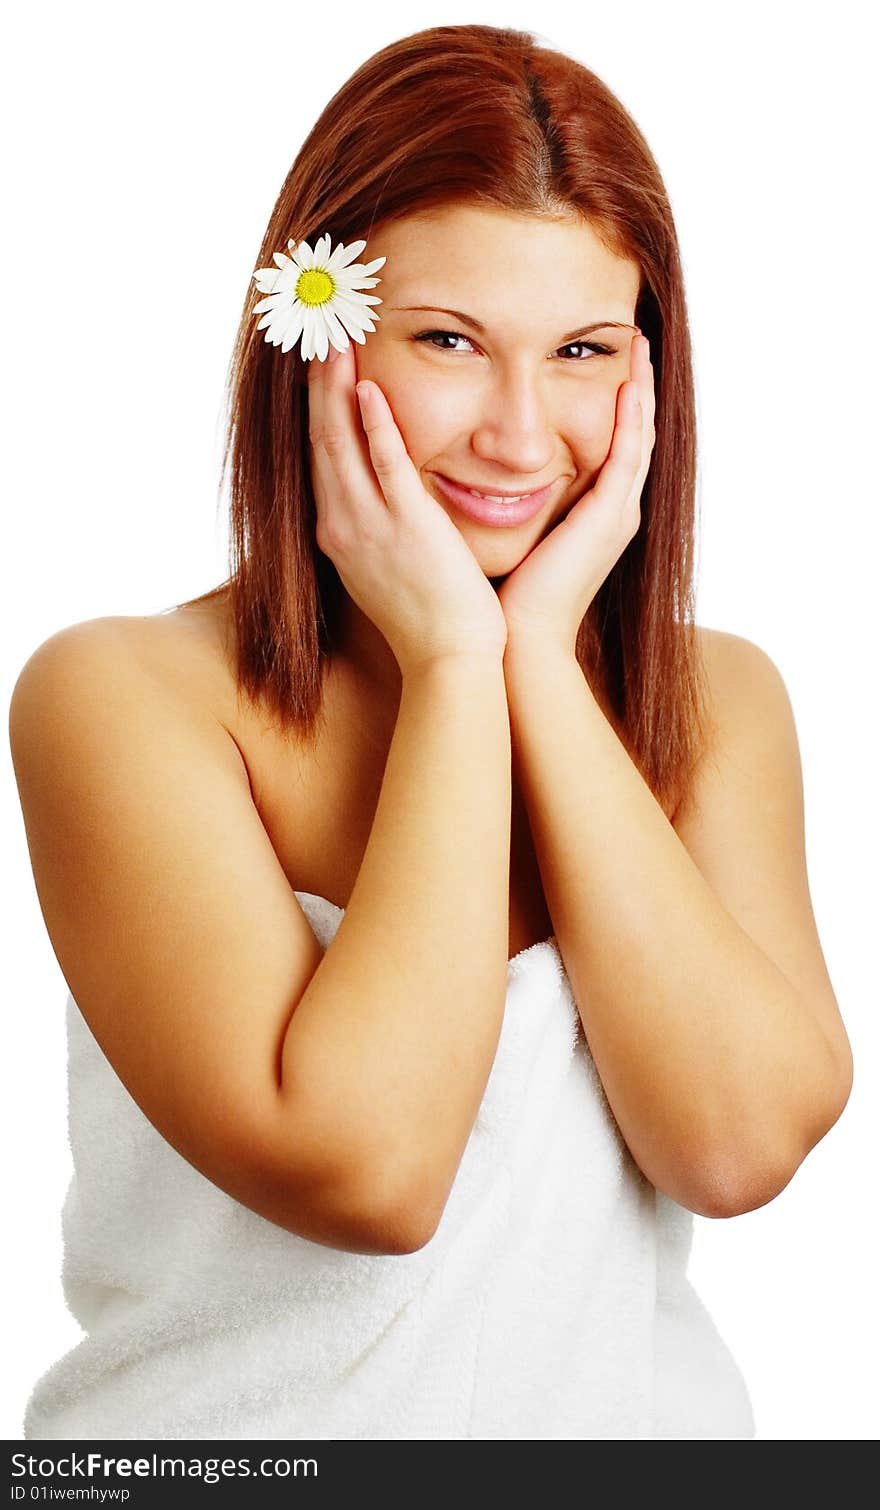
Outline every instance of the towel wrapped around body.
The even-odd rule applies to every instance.
[[[86,1336],[41,1376],[26,1403],[24,1439],[207,1440],[753,1438],[754,1419],[747,1389],[735,1360],[686,1276],[694,1216],[653,1187],[634,1162],[614,1119],[585,1040],[561,955],[553,938],[526,949],[509,962],[507,998],[497,1051],[478,1114],[439,1226],[423,1249],[400,1255],[360,1255],[310,1242],[262,1218],[207,1180],[158,1133],[125,1089],[69,994],[67,1001],[69,1081],[68,1123],[74,1170],[62,1213],[64,1298]],[[328,947],[344,911],[312,893],[296,892],[320,943]]]

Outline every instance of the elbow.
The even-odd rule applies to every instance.
[[[401,1178],[399,1171],[377,1160],[349,1184],[349,1211],[362,1239],[364,1251],[379,1255],[404,1255],[413,1253],[425,1247],[435,1235],[443,1212],[443,1204],[438,1204],[435,1192],[427,1193],[424,1183]]]
[[[811,1150],[840,1114],[841,1107],[835,1115],[830,1115],[818,1132],[814,1123],[808,1134],[795,1140],[782,1153],[777,1148],[775,1156],[765,1154],[750,1161],[741,1152],[724,1162],[704,1163],[697,1191],[697,1198],[690,1206],[697,1214],[716,1219],[744,1215],[770,1203],[787,1187]]]
[[[283,1217],[271,1218],[291,1233],[342,1251],[375,1256],[407,1255],[424,1247],[433,1237],[437,1224],[433,1214],[414,1202],[389,1197],[384,1181],[374,1168],[370,1181],[365,1182],[324,1170],[319,1179],[310,1179],[307,1195],[301,1177],[287,1190]]]
[[[832,1055],[834,1064],[833,1081],[833,1089],[829,1096],[830,1104],[827,1114],[827,1121],[821,1136],[831,1128],[841,1116],[849,1100],[852,1091],[854,1079],[854,1063],[851,1046],[846,1032],[842,1028],[841,1039]]]
[[[772,1202],[791,1181],[816,1139],[805,1145],[802,1138],[780,1142],[778,1131],[775,1138],[769,1134],[747,1146],[743,1138],[734,1148],[704,1156],[697,1167],[692,1166],[690,1186],[693,1199],[686,1203],[696,1214],[712,1219],[729,1218],[746,1214]]]
[[[787,1167],[783,1173],[775,1166],[771,1174],[739,1170],[735,1177],[721,1173],[710,1179],[704,1179],[689,1206],[696,1214],[711,1219],[724,1219],[746,1214],[770,1203],[785,1187],[793,1177],[796,1169]]]
[[[284,1141],[297,1150],[295,1160],[285,1166],[291,1216],[284,1224],[291,1231],[312,1237],[328,1246],[375,1256],[411,1254],[426,1246],[435,1234],[449,1192],[438,1203],[435,1181],[427,1179],[424,1168],[414,1169],[412,1160],[402,1158],[399,1150],[412,1144],[405,1136],[394,1136],[390,1149],[388,1135],[376,1129],[341,1125],[339,1117],[301,1092],[286,1092]]]
[[[394,1141],[398,1156],[386,1152],[384,1158],[377,1158],[359,1183],[364,1195],[362,1209],[382,1252],[408,1255],[424,1248],[432,1241],[440,1225],[459,1164],[446,1164],[441,1168],[438,1162],[438,1151],[417,1131]],[[398,1155],[401,1144],[407,1152],[405,1158]],[[382,1175],[381,1184],[377,1178],[377,1171]]]
[[[762,1143],[760,1156],[750,1157],[741,1139],[733,1149],[728,1144],[721,1148],[715,1143],[698,1154],[693,1144],[679,1155],[672,1167],[666,1170],[664,1179],[652,1182],[669,1197],[695,1214],[710,1219],[721,1219],[745,1214],[771,1202],[791,1180],[799,1161],[793,1163],[767,1155],[768,1142]]]
[[[380,1255],[405,1255],[414,1253],[425,1247],[435,1235],[436,1224],[417,1221],[412,1211],[395,1211],[388,1213],[371,1212],[364,1220],[363,1226],[369,1246],[365,1251]]]
[[[386,1255],[405,1255],[417,1252],[433,1240],[451,1191],[440,1186],[434,1153],[428,1156],[418,1135],[397,1133],[390,1149],[384,1137],[362,1137],[357,1156],[349,1149],[347,1163],[350,1204],[371,1252]]]
[[[384,1205],[374,1200],[363,1203],[359,1208],[357,1223],[363,1244],[362,1251],[378,1255],[404,1255],[414,1253],[427,1245],[436,1233],[438,1221],[434,1215],[413,1203],[396,1202],[392,1205]]]
[[[783,1174],[778,1165],[757,1167],[749,1164],[740,1146],[732,1155],[728,1149],[720,1154],[716,1146],[698,1156],[692,1144],[688,1149],[663,1171],[660,1178],[645,1171],[653,1184],[671,1199],[696,1215],[711,1219],[727,1218],[747,1213],[771,1201],[788,1182],[794,1171],[790,1170]]]
[[[786,1129],[765,1128],[749,1139],[740,1138],[735,1148],[705,1156],[697,1167],[691,1166],[695,1199],[687,1203],[695,1213],[711,1218],[724,1218],[746,1214],[768,1204],[786,1188],[810,1152],[833,1127],[847,1106],[853,1083],[852,1057],[846,1055],[824,1079],[819,1093],[814,1086],[807,1106],[799,1106]]]

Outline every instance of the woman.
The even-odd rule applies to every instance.
[[[772,1200],[844,1109],[851,1081],[850,1048],[817,939],[806,874],[798,749],[790,704],[777,668],[755,644],[693,625],[694,409],[684,289],[672,214],[655,162],[632,120],[595,75],[519,31],[453,25],[413,34],[369,59],[331,101],[297,158],[272,213],[235,347],[229,432],[234,560],[229,581],[167,614],[75,624],[41,644],[18,677],[9,724],[34,873],[50,937],[67,981],[73,1178],[64,1213],[66,1299],[88,1335],[36,1384],[24,1418],[27,1438],[752,1438],[755,1426],[743,1376],[685,1276],[693,1215],[732,1216]]]

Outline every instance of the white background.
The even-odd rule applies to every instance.
[[[474,22],[524,27],[600,74],[631,112],[652,146],[671,196],[683,251],[695,351],[701,450],[698,622],[752,639],[773,657],[788,685],[802,747],[810,885],[825,956],[855,1051],[856,1085],[844,1116],[770,1206],[731,1221],[697,1220],[692,1277],[748,1378],[762,1439],[876,1438],[877,1242],[876,742],[877,338],[875,211],[878,122],[867,5],[554,4],[366,5],[343,23],[336,9],[273,3],[19,6],[8,24],[1,98],[7,232],[3,242],[6,544],[1,679],[6,705],[19,667],[42,640],[66,624],[110,614],[151,614],[218,583],[226,572],[225,504],[218,497],[223,379],[264,227],[289,165],[328,98],[378,47],[429,25]],[[70,1172],[65,1120],[64,983],[38,909],[7,745],[2,752],[4,983],[1,1122],[7,1231],[2,1260],[4,1362],[0,1435],[19,1439],[25,1399],[36,1377],[80,1336],[60,1293],[60,1210]]]

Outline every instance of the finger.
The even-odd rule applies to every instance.
[[[357,384],[357,397],[360,405],[363,428],[367,438],[371,463],[389,507],[393,510],[401,509],[407,504],[412,508],[413,501],[425,490],[413,487],[414,482],[419,483],[418,474],[410,457],[385,395],[376,383],[365,380]]]
[[[642,332],[634,338],[631,349],[631,378],[638,383],[642,408],[643,459],[646,473],[655,441],[655,406],[656,402],[653,369],[650,357],[650,344]]]
[[[312,446],[322,445],[329,430],[330,434],[337,427],[340,414],[338,402],[334,404],[334,394],[339,395],[338,375],[334,384],[334,369],[341,355],[331,345],[329,357],[323,361],[314,356],[309,362],[308,369],[309,410],[309,435]],[[331,441],[330,452],[334,448]]]
[[[323,486],[325,500],[344,498],[349,508],[364,508],[385,502],[372,468],[368,447],[361,427],[353,380],[356,374],[352,346],[331,363],[312,360],[309,372],[309,431],[313,467]]]
[[[335,536],[328,528],[328,514],[332,507],[334,527],[339,518],[339,483],[322,442],[325,409],[324,395],[327,364],[314,357],[309,360],[307,370],[308,400],[309,460],[316,513],[316,529],[319,542],[335,540]]]
[[[642,466],[642,416],[638,398],[638,386],[634,380],[622,384],[618,397],[615,427],[608,456],[591,491],[592,503],[603,502],[610,506],[616,501],[621,507],[627,502],[636,485]]]

